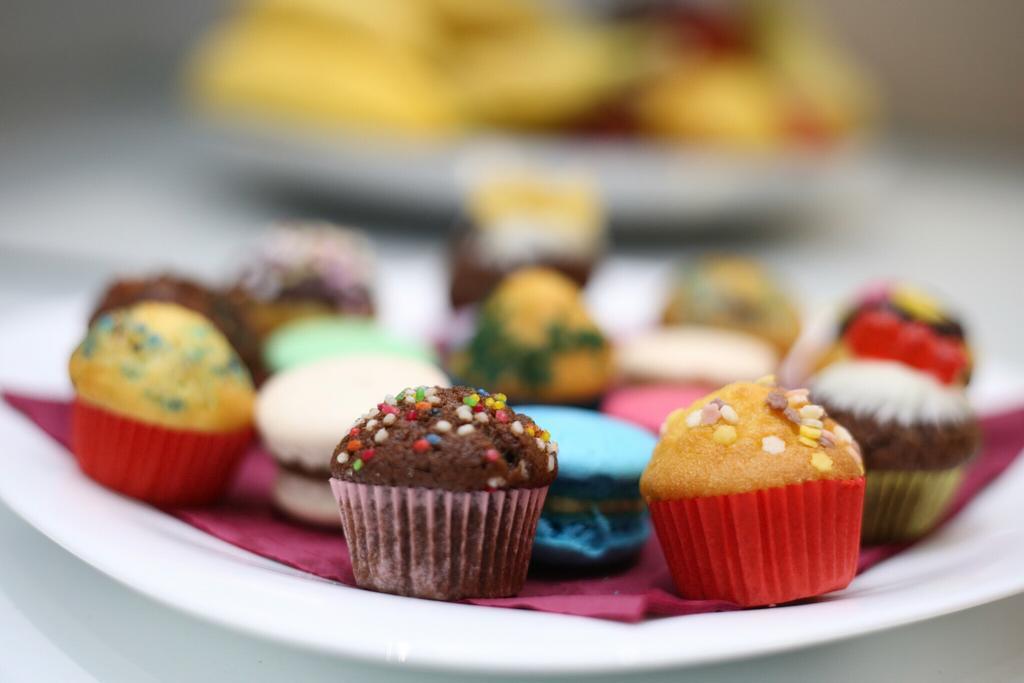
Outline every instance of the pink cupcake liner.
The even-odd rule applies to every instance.
[[[360,587],[395,594],[442,600],[508,597],[518,593],[525,581],[538,520],[548,488],[458,492],[410,487],[375,486],[332,479],[331,486],[338,503],[356,581]]]

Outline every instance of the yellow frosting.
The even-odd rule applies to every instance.
[[[596,242],[600,240],[604,224],[604,215],[594,189],[584,178],[564,177],[546,177],[524,173],[514,174],[510,173],[484,181],[469,198],[468,208],[475,225],[482,230],[500,230],[524,224],[538,223],[565,239],[575,239],[579,236]]]
[[[223,335],[204,317],[175,304],[144,302],[100,317],[90,328],[86,337],[73,353],[69,365],[70,376],[79,399],[127,417],[166,427],[212,432],[237,430],[251,424],[254,396],[254,389],[249,373]]]
[[[785,390],[763,383],[740,382],[729,385],[669,415],[665,423],[662,436],[640,481],[641,492],[647,501],[734,494],[822,479],[848,479],[863,476],[863,468],[858,447],[845,430],[828,417],[813,417],[819,408],[808,403],[801,392],[789,392],[789,406],[799,414],[804,407],[805,425],[800,425],[787,418],[783,410],[771,407],[766,401],[773,392],[786,396]],[[714,399],[720,399],[727,408],[721,407],[718,419],[706,424],[696,418]],[[821,420],[822,427],[814,426],[814,420]]]

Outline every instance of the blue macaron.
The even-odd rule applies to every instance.
[[[650,534],[648,515],[639,491],[639,479],[655,447],[656,439],[644,429],[590,410],[563,406],[534,405],[516,407],[517,411],[528,415],[551,434],[551,438],[558,443],[558,477],[551,486],[540,519],[534,544],[534,559],[543,564],[559,566],[594,566],[619,562],[635,557]]]

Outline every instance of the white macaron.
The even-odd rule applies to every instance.
[[[389,354],[364,353],[325,359],[274,375],[261,388],[256,401],[255,416],[256,424],[264,443],[279,464],[279,472],[274,491],[274,502],[284,512],[304,521],[340,527],[340,519],[329,487],[330,461],[334,449],[354,421],[390,394],[395,394],[407,387],[450,385],[448,377],[436,366],[426,361]]]

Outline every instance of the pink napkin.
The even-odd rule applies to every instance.
[[[269,455],[255,446],[247,455],[224,502],[211,508],[169,508],[166,512],[199,529],[240,548],[332,581],[354,586],[347,548],[340,534],[300,526],[276,515],[268,502],[275,466]],[[586,575],[532,572],[521,594],[513,598],[468,601],[472,604],[519,608],[637,623],[648,617],[681,615],[737,609],[729,602],[682,599],[674,593],[668,570],[656,541],[652,537],[636,563],[617,572]],[[947,520],[960,512],[979,492],[1007,469],[1024,447],[1024,408],[983,419],[984,442],[982,452],[970,468]],[[70,403],[5,393],[6,401],[67,448],[70,434]],[[906,545],[872,547],[862,550],[859,571],[865,570],[905,549]]]

